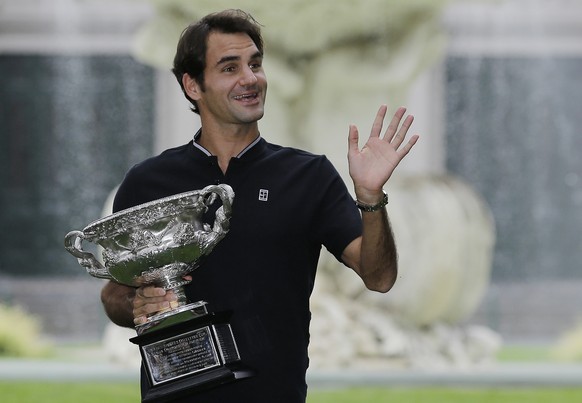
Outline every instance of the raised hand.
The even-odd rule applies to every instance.
[[[418,140],[419,136],[415,135],[410,138],[407,143],[403,143],[414,119],[413,115],[409,115],[403,120],[407,108],[401,107],[395,112],[382,138],[381,134],[387,110],[387,105],[382,105],[379,109],[373,124],[370,135],[365,145],[360,150],[358,141],[359,134],[356,126],[350,124],[349,135],[348,158],[349,172],[354,184],[356,195],[361,202],[373,204],[377,203],[382,196],[382,188],[391,176],[394,170]]]

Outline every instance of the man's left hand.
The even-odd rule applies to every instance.
[[[356,126],[350,124],[348,155],[349,172],[354,184],[356,196],[360,202],[368,204],[377,204],[382,196],[382,188],[391,176],[394,170],[418,140],[418,135],[413,136],[404,144],[405,139],[414,118],[411,114],[404,118],[407,108],[401,107],[396,111],[382,138],[381,133],[388,106],[382,105],[378,111],[371,130],[370,136],[361,150],[358,146],[359,134]]]

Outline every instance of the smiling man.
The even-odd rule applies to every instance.
[[[254,377],[222,385],[184,398],[183,402],[305,403],[307,391],[305,376],[309,361],[307,353],[310,321],[309,300],[313,287],[318,259],[323,246],[341,262],[355,271],[369,290],[388,292],[397,277],[397,253],[386,210],[387,198],[383,188],[396,167],[416,142],[417,136],[404,141],[413,119],[400,107],[384,132],[382,128],[387,110],[386,106],[380,107],[365,147],[358,148],[358,129],[350,125],[348,139],[348,164],[357,200],[353,200],[338,173],[325,157],[300,150],[268,143],[259,131],[258,121],[263,117],[268,82],[262,64],[264,53],[259,23],[241,10],[228,10],[207,16],[184,31],[178,44],[173,71],[194,111],[200,115],[201,128],[189,143],[166,151],[135,166],[128,172],[115,198],[115,211],[174,194],[202,188],[210,184],[224,183],[231,186],[235,193],[230,231],[192,275],[192,281],[186,288],[188,299],[209,301],[209,311],[233,310],[231,325],[243,362],[254,370]],[[149,316],[169,307],[176,296],[157,287],[130,288],[110,281],[101,292],[105,311],[114,323],[128,327],[145,322]],[[142,393],[150,387],[142,373]]]

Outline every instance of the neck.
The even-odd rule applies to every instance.
[[[238,125],[231,127],[224,127],[216,128],[211,125],[205,125],[203,122],[201,135],[198,140],[199,144],[211,153],[217,157],[220,168],[225,173],[232,158],[237,156],[251,143],[259,136],[258,126],[256,123],[244,126]]]

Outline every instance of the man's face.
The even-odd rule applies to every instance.
[[[244,33],[228,34],[214,32],[209,35],[206,58],[206,67],[204,71],[204,91],[198,86],[196,101],[202,118],[207,120],[212,119],[218,124],[243,124],[254,123],[263,117],[267,85],[266,77],[262,65],[262,55],[250,37]]]

